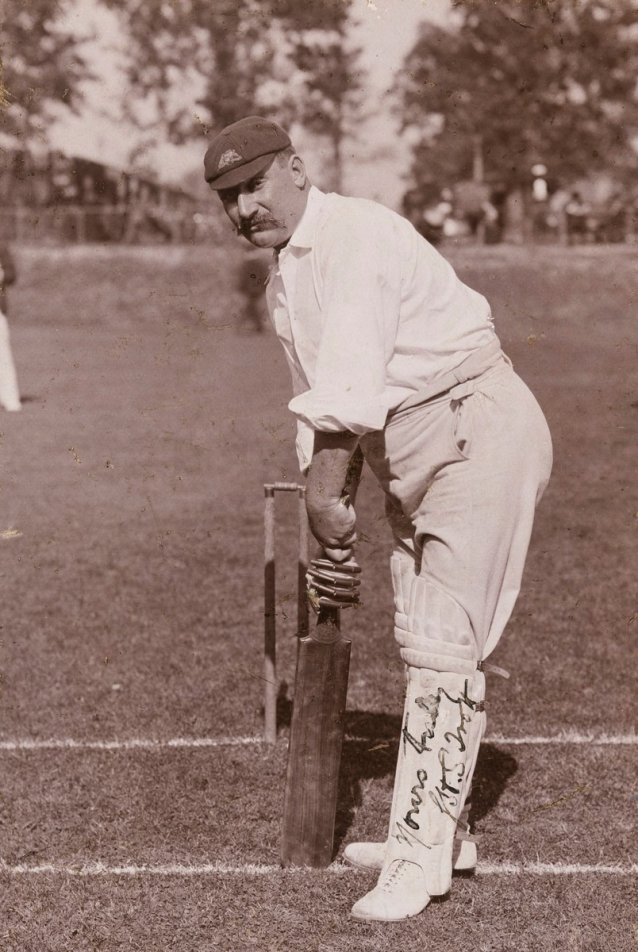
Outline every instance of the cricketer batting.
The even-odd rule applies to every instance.
[[[356,540],[356,512],[341,496],[350,460],[358,445],[385,494],[386,510],[395,544],[390,566],[394,595],[394,634],[406,672],[406,695],[387,839],[381,843],[349,844],[345,859],[380,872],[376,886],[353,905],[352,916],[365,920],[396,921],[421,913],[433,897],[449,891],[453,866],[470,867],[477,861],[474,847],[459,848],[468,837],[467,806],[474,768],[485,727],[485,662],[498,643],[517,599],[537,504],[549,479],[552,461],[551,438],[541,409],[502,351],[487,299],[460,281],[450,264],[403,218],[376,202],[324,193],[310,183],[304,164],[284,129],[269,120],[248,116],[219,132],[205,154],[205,176],[237,230],[254,245],[275,252],[266,294],[270,316],[290,366],[294,395],[289,405],[298,422],[297,448],[301,471],[307,474],[306,501],[310,529],[334,564],[349,560]]]

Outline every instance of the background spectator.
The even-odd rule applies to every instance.
[[[16,411],[20,409],[21,405],[16,372],[10,345],[9,330],[7,318],[7,287],[16,281],[16,270],[14,260],[8,245],[0,242],[0,404],[6,411]]]

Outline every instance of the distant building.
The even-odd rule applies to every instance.
[[[0,213],[6,233],[13,238],[32,238],[47,237],[85,241],[194,240],[196,231],[195,215],[200,211],[201,201],[182,189],[157,182],[133,172],[124,171],[95,161],[50,150],[33,150],[5,146],[0,176]],[[45,214],[29,215],[28,210],[37,210]]]

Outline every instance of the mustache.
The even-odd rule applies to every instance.
[[[242,220],[237,227],[237,234],[249,234],[253,229],[265,226],[266,228],[275,227],[282,227],[283,225],[280,221],[268,216],[261,217],[255,217],[248,219]]]

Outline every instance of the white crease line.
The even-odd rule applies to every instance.
[[[356,873],[361,871],[341,863],[334,863],[323,870],[312,870],[302,867],[282,867],[277,865],[243,864],[236,865],[221,863],[194,865],[171,864],[165,865],[131,865],[112,866],[99,862],[85,863],[68,866],[53,864],[28,865],[24,864],[11,865],[0,861],[0,875],[18,876],[27,875],[58,875],[80,877],[112,876],[121,877],[153,876],[168,877],[226,876],[230,875],[251,876],[309,873],[315,875],[323,872],[331,874]],[[638,864],[593,865],[579,864],[507,863],[499,864],[479,864],[476,870],[477,875],[624,875],[638,875]]]
[[[0,751],[77,750],[158,750],[174,748],[217,748],[266,744],[262,737],[193,737],[180,737],[165,739],[136,738],[117,740],[78,740],[70,738],[32,739],[7,739],[0,741]],[[496,735],[484,738],[483,743],[504,746],[541,745],[571,745],[613,746],[634,745],[638,744],[638,735],[580,734],[573,732],[566,732],[548,736],[507,737]],[[386,738],[378,739],[346,735],[347,741],[388,746],[395,741]]]
[[[157,750],[169,748],[210,748],[253,745],[264,743],[263,739],[258,737],[223,737],[221,738],[184,738],[156,739],[137,738],[118,740],[78,740],[70,738],[53,739],[21,739],[0,741],[0,751],[15,751],[22,750],[29,751],[62,749],[67,750],[132,750],[136,749]]]
[[[616,735],[602,734],[598,735],[590,734],[581,734],[574,732],[561,732],[555,735],[545,736],[511,737],[505,737],[501,735],[496,735],[484,738],[483,742],[506,746],[519,745],[541,745],[566,744],[607,746],[622,745],[634,745],[638,743],[638,734]]]
[[[480,875],[500,875],[504,874],[511,875],[587,875],[594,874],[617,875],[638,875],[638,864],[630,864],[626,865],[618,864],[609,865],[599,864],[595,865],[581,864],[540,863],[507,864],[477,864],[476,873]]]

